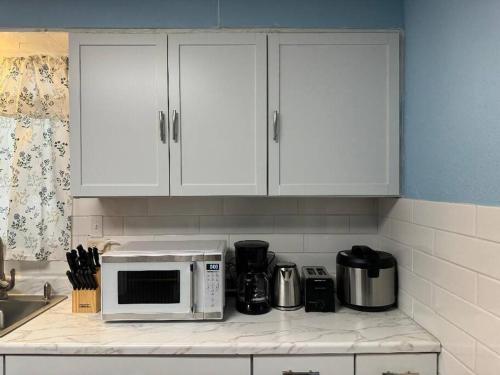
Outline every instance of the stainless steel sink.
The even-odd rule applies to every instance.
[[[47,300],[42,295],[18,295],[10,294],[6,300],[0,300],[0,337],[1,337],[12,331],[30,320],[46,311],[68,297],[64,296],[54,296]]]

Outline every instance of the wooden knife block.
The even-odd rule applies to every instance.
[[[95,290],[72,290],[72,313],[98,313],[101,309],[101,274],[99,269],[94,276],[97,282],[98,288]]]

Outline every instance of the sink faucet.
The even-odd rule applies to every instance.
[[[6,279],[4,271],[4,250],[3,245],[0,239],[0,300],[4,300],[8,299],[8,292],[14,287],[15,283],[15,269],[10,269],[10,280]]]

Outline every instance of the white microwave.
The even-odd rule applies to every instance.
[[[225,241],[138,241],[127,243],[117,249],[103,253],[101,270],[102,308],[102,319],[106,321],[128,320],[199,320],[222,319],[225,301],[225,266],[224,261],[226,246]]]

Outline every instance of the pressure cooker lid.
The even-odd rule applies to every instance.
[[[349,250],[344,250],[339,252],[337,256],[337,264],[342,265],[347,267],[367,269],[385,269],[395,267],[396,261],[393,255],[386,252],[374,250],[367,246],[354,246]]]

